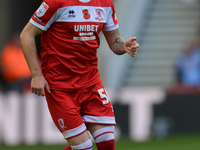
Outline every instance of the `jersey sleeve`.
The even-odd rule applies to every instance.
[[[46,31],[56,19],[55,16],[56,16],[55,14],[58,8],[57,5],[56,1],[52,0],[43,0],[43,1],[39,7],[34,13],[30,20],[31,23],[42,30]]]
[[[109,31],[117,29],[119,26],[118,27],[118,22],[115,9],[113,2],[111,0],[111,8],[109,13],[108,14],[106,24],[104,26],[103,31]]]

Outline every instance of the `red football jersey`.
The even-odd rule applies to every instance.
[[[41,37],[41,46],[42,68],[43,74],[49,83],[50,89],[63,90],[67,91],[81,89],[95,84],[100,81],[100,77],[98,67],[98,61],[96,53],[100,43],[99,34],[101,30],[108,31],[114,30],[118,28],[118,24],[115,12],[115,9],[112,0],[47,0],[43,0],[40,6],[35,12],[30,20],[32,24],[41,29],[44,30]]]

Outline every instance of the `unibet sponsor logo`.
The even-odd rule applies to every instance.
[[[97,32],[99,27],[99,25],[75,25],[74,27],[74,31],[79,32],[84,31],[93,32]]]
[[[95,31],[96,32],[97,32],[99,28],[99,25],[74,25],[74,31],[79,33],[79,37],[73,37],[73,40],[82,41],[86,41],[95,40],[96,38],[96,36],[93,36]]]

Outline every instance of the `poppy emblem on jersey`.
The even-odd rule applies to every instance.
[[[96,12],[97,17],[95,19],[99,21],[100,21],[104,20],[103,15],[103,10],[101,9],[97,9]]]
[[[64,121],[61,117],[59,120],[58,118],[58,122],[61,130],[63,130],[67,128],[66,126],[65,128]]]
[[[91,16],[87,9],[85,9],[81,12],[83,13],[83,17],[86,19],[90,19]]]
[[[44,15],[48,9],[49,7],[44,1],[37,10],[36,13],[37,16],[40,17],[44,16]]]

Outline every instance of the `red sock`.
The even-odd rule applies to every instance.
[[[62,150],[71,150],[73,149],[69,146],[71,145],[69,145]]]
[[[97,149],[100,150],[115,150],[115,140],[113,139],[111,140],[105,141],[98,143],[96,143]]]

